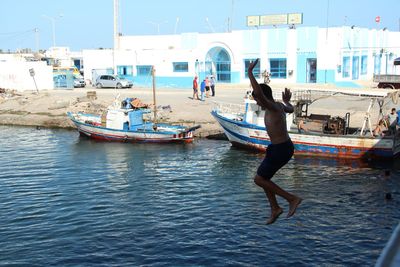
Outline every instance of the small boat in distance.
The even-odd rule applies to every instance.
[[[350,113],[346,113],[344,117],[316,114],[308,114],[308,106],[313,104],[312,93],[331,95],[341,94],[337,91],[333,92],[325,91],[316,92],[309,90],[293,92],[292,104],[295,108],[295,113],[287,115],[287,128],[295,149],[294,155],[346,158],[392,158],[400,154],[400,141],[398,132],[375,137],[372,133],[370,110],[378,100],[381,109],[384,99],[388,97],[399,97],[395,92],[380,91],[368,94],[347,91],[342,94],[360,96],[370,98],[370,103],[362,126],[358,128],[350,127]],[[245,98],[245,105],[237,105],[218,102],[211,113],[223,129],[225,134],[233,146],[241,147],[265,151],[270,142],[264,123],[264,117],[265,111],[260,108],[248,93]],[[307,121],[307,125],[312,127],[306,131],[299,129],[299,124],[303,121]]]
[[[109,106],[107,110],[102,114],[91,114],[79,112],[77,113],[67,112],[67,116],[72,120],[80,134],[98,140],[126,142],[142,142],[165,143],[179,142],[184,143],[192,142],[194,138],[194,131],[201,126],[197,125],[190,127],[186,127],[182,125],[174,125],[163,123],[156,123],[157,114],[155,102],[155,83],[153,74],[153,102],[154,116],[153,121],[145,121],[143,115],[151,112],[149,105],[143,104],[138,98],[127,98],[121,102],[117,96],[113,104]]]

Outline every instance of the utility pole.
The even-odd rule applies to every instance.
[[[119,0],[114,0],[114,50],[119,50],[120,46],[120,40],[119,36],[120,36],[119,32],[118,28],[119,30],[118,20],[119,22]]]
[[[233,19],[234,13],[234,0],[232,0],[231,3],[231,15],[228,21],[228,32],[232,32]]]
[[[50,20],[52,24],[52,35],[53,47],[57,46],[56,45],[56,34],[55,23],[56,19],[63,17],[63,16],[64,15],[60,14],[56,17],[51,17],[46,15],[42,15],[42,17],[43,17]]]

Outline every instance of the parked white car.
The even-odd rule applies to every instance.
[[[126,79],[120,78],[118,76],[112,75],[101,75],[96,79],[96,83],[95,84],[97,88],[131,88],[133,85],[134,84],[130,81]]]
[[[80,88],[78,87],[82,88],[86,86],[86,83],[83,77],[80,77],[74,76],[74,87],[76,88]]]

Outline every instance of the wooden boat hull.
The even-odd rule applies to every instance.
[[[399,154],[400,150],[400,143],[393,138],[374,138],[365,136],[353,135],[337,135],[288,132],[294,144],[295,150],[295,155],[303,155],[329,157],[346,158],[391,158]],[[270,140],[264,127],[229,118],[215,110],[211,113],[221,126],[232,145],[247,148],[265,151],[270,142]]]

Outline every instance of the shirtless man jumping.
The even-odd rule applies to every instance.
[[[253,90],[253,96],[258,105],[265,111],[265,116],[264,121],[267,132],[271,142],[268,146],[265,158],[258,169],[254,181],[257,185],[263,188],[269,201],[271,209],[271,215],[266,224],[272,224],[282,214],[283,210],[277,202],[276,195],[280,196],[287,200],[289,204],[289,209],[287,217],[293,216],[302,199],[295,195],[289,193],[271,181],[272,176],[291,159],[294,151],[294,146],[288,134],[286,126],[286,117],[285,113],[292,113],[294,110],[292,105],[290,104],[291,94],[290,90],[286,88],[282,95],[282,99],[284,104],[277,102],[273,99],[271,88],[265,84],[259,84],[256,80],[253,74],[253,70],[259,61],[258,59],[249,65],[248,70],[248,75],[250,79]]]

